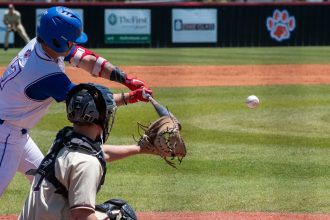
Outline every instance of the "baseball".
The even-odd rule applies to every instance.
[[[250,108],[255,108],[259,105],[259,101],[260,102],[258,97],[254,95],[249,95],[251,96],[247,97],[246,101],[246,105]]]

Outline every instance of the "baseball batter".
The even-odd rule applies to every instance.
[[[13,3],[8,5],[8,10],[4,12],[3,23],[6,25],[7,29],[5,35],[4,50],[7,50],[9,45],[9,36],[10,32],[15,32],[17,31],[21,38],[27,43],[31,40],[30,39],[27,34],[23,25],[22,24],[21,19],[21,15],[19,11],[15,10]]]
[[[85,43],[88,39],[86,34],[82,30],[82,23],[78,14],[67,8],[58,6],[50,8],[44,12],[41,18],[39,27],[37,29],[37,37],[31,40],[18,54],[10,63],[0,79],[0,197],[17,171],[25,174],[28,170],[37,168],[43,158],[43,155],[29,134],[29,130],[34,127],[46,112],[51,103],[54,101],[60,102],[65,100],[67,94],[74,85],[65,74],[64,65],[64,60],[77,67],[82,68],[94,76],[99,77],[103,77],[121,83],[126,86],[132,91],[128,93],[115,94],[114,99],[123,103],[134,103],[140,101],[147,101],[142,94],[143,90],[152,95],[152,91],[148,89],[143,81],[129,77],[118,68],[114,66],[105,59],[87,49],[77,45]],[[32,176],[27,177],[32,181]]]

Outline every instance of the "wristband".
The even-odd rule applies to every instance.
[[[91,73],[93,76],[97,76],[100,77],[101,75],[101,73],[105,65],[108,61],[102,57],[97,57],[96,63],[95,63]]]
[[[125,97],[124,92],[122,92],[121,95],[123,101],[126,106],[127,104]]]
[[[123,84],[124,82],[125,84],[126,77],[125,73],[122,71],[117,67],[115,67],[112,71],[110,75],[110,80],[113,81],[118,82]]]

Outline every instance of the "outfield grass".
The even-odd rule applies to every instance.
[[[330,213],[330,163],[329,159],[330,127],[330,86],[272,86],[270,87],[213,87],[205,88],[155,89],[159,102],[167,104],[170,109],[180,120],[184,126],[183,133],[188,149],[188,155],[176,171],[158,157],[141,155],[116,162],[108,166],[108,172],[105,185],[98,196],[98,202],[115,197],[125,198],[139,211],[181,211],[185,210],[200,211],[231,210],[250,211],[311,212]],[[137,136],[136,122],[146,122],[154,120],[157,116],[151,105],[141,103],[131,106],[118,108],[116,122],[110,140],[112,144],[128,144],[133,143],[132,135]],[[52,106],[49,112],[32,132],[34,139],[45,153],[50,145],[56,130],[67,124],[65,117],[63,104],[57,104]],[[0,213],[19,213],[28,189],[28,183],[18,174],[0,201]],[[244,103],[246,94],[258,94],[262,104],[256,109],[248,109]]]
[[[117,196],[129,201],[137,211],[219,211],[223,210],[293,212],[311,212],[330,213],[330,162],[328,158],[330,154],[330,86],[293,86],[243,87],[173,88],[155,88],[154,94],[160,102],[167,105],[183,124],[183,133],[188,149],[188,155],[176,171],[158,157],[141,155],[109,164],[105,185],[98,195],[98,203]],[[231,65],[256,64],[297,64],[308,63],[329,64],[330,47],[302,47],[298,48],[217,48],[151,49],[100,49],[96,51],[117,65]],[[138,136],[136,122],[150,122],[158,117],[150,104],[140,103],[132,106],[118,108],[114,129],[110,137],[111,144],[129,144],[134,142],[132,135]],[[65,119],[64,104],[55,104],[50,108],[49,112],[31,132],[32,137],[45,154],[58,130],[69,123]],[[22,175],[18,174],[5,193],[0,199],[0,214],[19,213],[29,189],[29,185]],[[254,93],[261,99],[261,105],[256,109],[248,109],[244,103],[246,96]],[[0,65],[6,65],[18,50],[11,50],[0,55]]]
[[[136,65],[140,66],[147,65],[240,65],[247,64],[251,65],[256,64],[326,64],[330,63],[329,57],[330,55],[330,47],[264,47],[262,48],[169,48],[151,49],[147,48],[125,49],[93,49],[93,50],[109,60],[114,64],[119,66],[130,65]],[[0,61],[0,65],[7,65],[10,60],[18,53],[18,49],[11,49],[6,52],[1,52]]]

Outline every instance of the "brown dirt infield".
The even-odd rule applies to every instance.
[[[150,88],[159,87],[182,87],[205,86],[225,86],[258,85],[266,85],[313,84],[330,84],[330,65],[308,64],[302,65],[249,65],[227,66],[129,66],[121,67],[125,72],[144,80]],[[87,73],[80,69],[67,66],[66,70],[69,77],[74,83],[87,82],[101,83],[111,88],[125,88],[121,85],[102,78],[96,78],[92,77]],[[0,67],[0,72],[4,72],[4,67]]]
[[[183,87],[206,86],[226,86],[271,85],[330,84],[330,65],[307,65],[250,65],[228,66],[131,66],[120,67],[129,74],[144,80],[150,88],[161,87]],[[137,212],[139,220],[237,220],[330,220],[330,215],[322,214],[281,213],[253,212]],[[75,68],[68,67],[67,72],[68,76],[74,83],[85,82],[89,82],[100,83],[111,88],[126,88],[116,83],[103,79],[92,77],[87,73]],[[17,219],[17,215],[5,215],[0,217],[0,220],[10,220]],[[0,71],[4,71],[1,67]]]
[[[181,87],[204,86],[229,86],[252,85],[277,85],[300,84],[330,84],[330,65],[318,65],[250,65],[228,66],[131,66],[121,67],[124,71],[145,81],[149,87]],[[92,78],[89,74],[78,69],[69,67],[67,68],[67,72],[72,81],[76,83],[86,81],[101,83],[106,85],[110,88],[115,88],[122,87],[120,84],[111,82],[105,79],[99,78]]]

